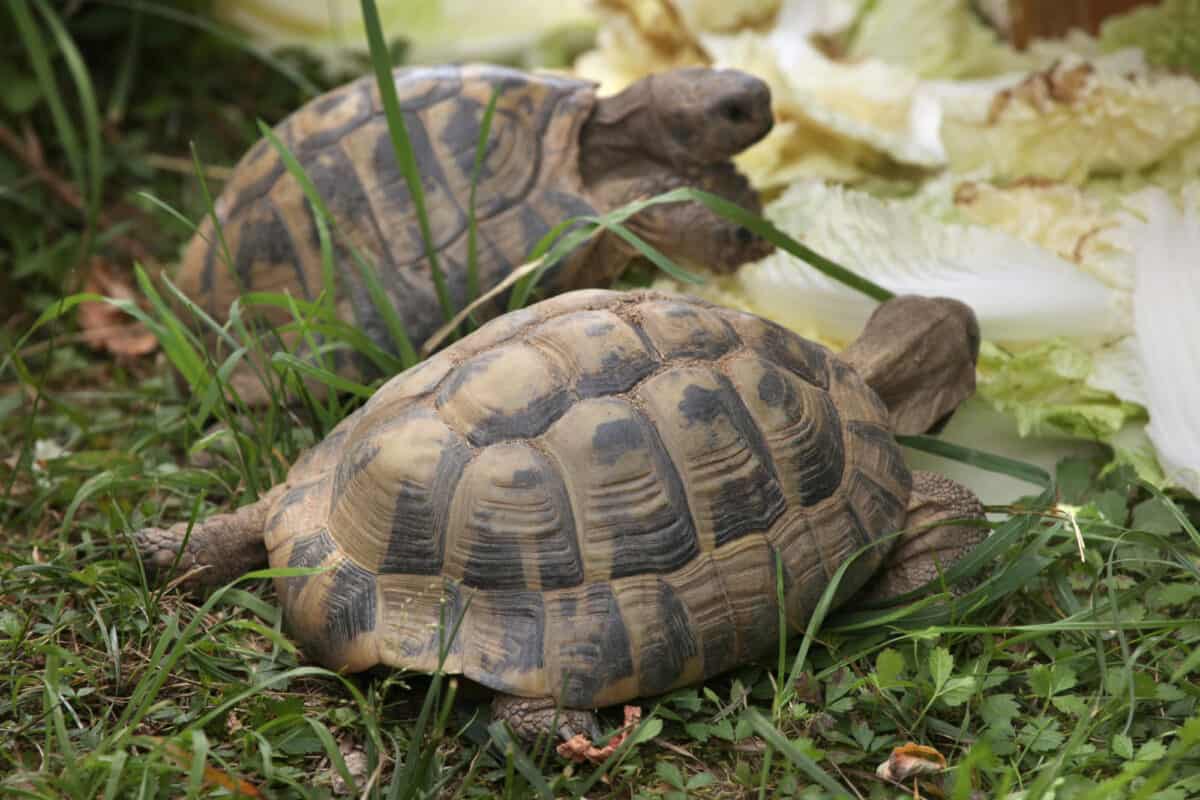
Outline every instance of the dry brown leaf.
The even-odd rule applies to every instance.
[[[624,725],[617,733],[613,735],[604,747],[598,748],[584,734],[578,734],[557,746],[557,751],[560,756],[577,763],[601,763],[614,753],[635,728],[641,717],[641,707],[626,705],[624,709]]]
[[[945,757],[934,748],[909,742],[901,746],[894,748],[888,760],[877,766],[876,774],[883,779],[898,782],[902,782],[913,776],[935,773],[944,770],[948,764]]]
[[[89,301],[79,305],[77,318],[85,343],[97,350],[106,350],[119,358],[130,358],[147,355],[157,348],[157,339],[141,322],[132,318],[111,304],[97,301]],[[99,257],[93,257],[90,261],[84,283],[83,291],[111,298],[137,301],[138,297],[127,275],[116,268],[111,262]]]
[[[257,799],[263,797],[256,786],[248,781],[231,775],[215,767],[205,765],[202,780],[203,785],[210,787],[220,787],[237,797]],[[187,771],[191,765],[191,753],[185,748],[171,742],[166,741],[160,737],[147,737],[162,744],[169,759],[181,769]]]

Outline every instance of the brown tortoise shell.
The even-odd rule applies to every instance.
[[[792,627],[803,627],[832,574],[853,552],[902,526],[912,482],[880,401],[851,368],[827,350],[763,319],[691,299],[653,292],[571,292],[499,318],[421,365],[391,380],[294,467],[265,528],[271,566],[323,566],[323,573],[276,581],[290,628],[309,654],[334,669],[358,670],[379,663],[429,672],[437,667],[439,643],[462,617],[444,668],[501,691],[524,696],[552,696],[568,707],[593,707],[659,693],[731,668],[759,654],[777,638],[776,557],[782,561],[787,619]],[[855,561],[840,588],[848,594],[864,584],[886,553],[881,545]]]
[[[482,118],[494,91],[500,90],[479,175],[475,204],[480,287],[494,286],[521,262],[555,223],[572,216],[597,213],[584,197],[578,157],[579,131],[596,101],[593,83],[490,66],[446,67],[396,69],[396,88],[420,174],[435,244],[455,309],[467,305],[468,221],[469,197]],[[374,263],[393,305],[401,311],[410,339],[423,343],[443,322],[414,207],[395,157],[375,78],[368,76],[326,93],[287,117],[274,131],[306,171],[338,225],[338,233]],[[243,291],[299,293],[314,300],[323,288],[320,244],[314,220],[300,185],[291,177],[274,147],[264,138],[240,160],[215,207],[234,268],[226,266],[211,217],[206,217],[185,253],[177,280],[180,289],[218,319],[225,319],[229,304]],[[352,321],[382,348],[395,348],[352,257],[338,250],[338,317]],[[291,321],[286,309],[257,309],[275,326]]]

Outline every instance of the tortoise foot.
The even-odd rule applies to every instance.
[[[492,704],[493,719],[505,721],[516,736],[527,742],[533,742],[542,737],[557,736],[565,742],[577,736],[586,736],[593,740],[600,737],[600,730],[595,716],[592,712],[584,710],[560,708],[552,698],[527,698],[498,694]]]
[[[175,525],[170,528],[146,528],[136,532],[134,538],[138,553],[147,571],[156,576],[163,574],[175,563],[178,555],[178,569],[185,572],[196,566],[196,560],[191,548],[181,554],[186,526]]]

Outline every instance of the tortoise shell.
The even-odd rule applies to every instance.
[[[444,669],[510,694],[553,697],[567,707],[587,708],[660,693],[745,663],[778,640],[777,564],[782,568],[787,623],[802,628],[835,570],[853,553],[902,527],[912,481],[879,399],[851,368],[826,349],[761,318],[675,295],[594,290],[569,293],[494,320],[433,358],[391,380],[293,468],[264,532],[272,567],[327,567],[312,576],[276,580],[289,626],[308,654],[334,669],[358,670],[378,663],[424,671],[437,669],[440,645],[450,644]],[[853,562],[840,587],[844,597],[864,584],[891,547],[881,543]]]
[[[520,264],[552,226],[569,217],[596,213],[582,192],[577,143],[579,131],[595,103],[594,83],[489,66],[398,68],[395,84],[423,187],[434,243],[455,309],[467,304],[469,198],[482,119],[494,91],[499,92],[476,188],[475,208],[480,286],[493,286]],[[339,235],[372,261],[395,308],[402,309],[407,333],[414,342],[423,342],[443,321],[413,202],[395,157],[375,78],[367,76],[327,93],[291,114],[274,131],[299,161],[337,222]],[[323,289],[321,253],[316,225],[301,186],[290,175],[274,147],[264,137],[239,161],[215,208],[234,269],[223,262],[221,243],[208,216],[187,248],[177,280],[181,290],[217,319],[224,319],[230,303],[244,291],[286,292],[314,300]],[[354,261],[339,251],[338,308],[340,318],[352,321],[381,347],[395,348]],[[275,326],[291,320],[287,311],[265,309],[262,315]]]

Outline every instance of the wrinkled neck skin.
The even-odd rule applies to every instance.
[[[653,113],[651,90],[651,79],[646,79],[616,95],[597,100],[595,108],[580,132],[581,172],[585,186],[591,187],[631,162],[638,162],[643,168],[652,165],[661,169],[674,172],[695,161],[674,145],[663,130],[657,114]],[[662,151],[655,156],[649,155],[647,143],[655,143],[655,149]]]

